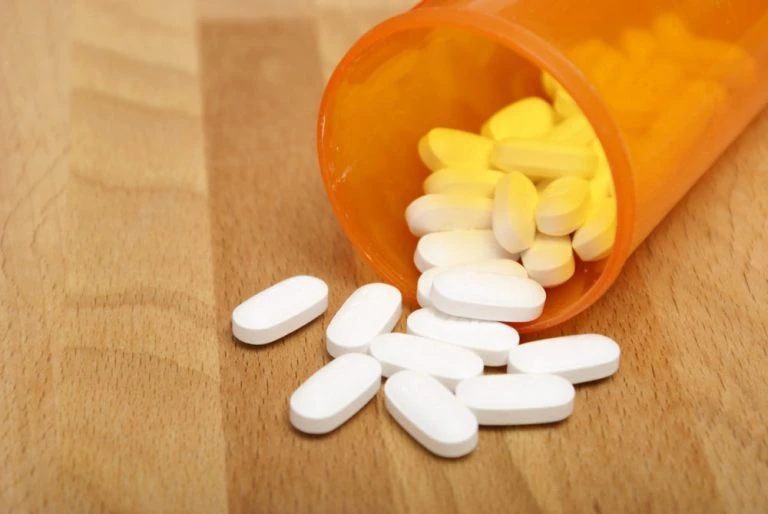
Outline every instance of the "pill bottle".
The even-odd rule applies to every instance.
[[[383,279],[401,288],[407,301],[415,305],[415,289],[419,274],[412,261],[417,239],[409,233],[404,217],[405,207],[422,193],[422,182],[429,172],[419,160],[416,141],[431,128],[443,126],[477,132],[489,114],[519,98],[532,95],[543,96],[541,69],[554,76],[593,125],[612,170],[618,213],[617,231],[614,249],[606,260],[590,263],[577,262],[576,275],[564,285],[549,290],[543,316],[532,322],[515,325],[522,333],[540,330],[568,320],[598,300],[616,279],[631,254],[768,101],[768,2],[764,0],[645,0],[641,2],[618,2],[607,0],[427,0],[371,29],[351,47],[330,78],[321,103],[318,125],[319,168],[335,214],[357,251]]]

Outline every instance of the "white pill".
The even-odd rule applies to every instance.
[[[523,277],[528,277],[527,273],[521,264],[511,259],[493,259],[464,265],[431,268],[422,273],[417,283],[417,300],[420,306],[425,307],[431,307],[431,290],[434,277],[441,272],[448,270],[487,271],[497,273],[506,274]]]
[[[521,322],[534,320],[541,315],[546,298],[545,290],[536,282],[531,279],[508,275],[486,272],[456,271],[447,271],[434,278],[431,299],[433,307],[447,314],[467,318],[509,322]]]
[[[558,376],[547,374],[515,374],[513,375],[488,375],[470,378],[460,383],[456,391],[456,398],[471,410],[476,417],[480,425],[523,425],[555,422],[565,419],[572,414],[575,391],[572,383]]]
[[[409,204],[406,210],[405,215],[408,226],[412,234],[419,236],[434,232],[470,229],[486,229],[491,227],[491,218],[492,202],[489,198],[476,196],[440,194],[430,194],[418,198]]]
[[[611,198],[593,198],[591,212],[584,224],[573,234],[572,245],[573,249],[583,261],[594,261],[606,258],[613,248],[617,227],[617,217],[615,200]]]
[[[493,197],[494,191],[497,183],[504,176],[503,172],[492,170],[461,170],[446,168],[430,174],[423,182],[424,192],[428,194],[462,194],[473,196]]]
[[[502,366],[507,365],[509,350],[519,344],[519,336],[516,330],[510,326],[496,321],[478,320],[456,317],[441,313],[433,308],[415,310],[407,317],[407,329],[408,333],[435,340],[456,345],[467,349],[473,352],[481,358],[486,366]]]
[[[393,286],[381,283],[371,283],[358,288],[345,302],[333,318],[327,328],[326,333],[327,350],[329,354],[335,357],[352,352],[367,353],[369,343],[373,338],[384,333],[391,332],[400,318],[402,307],[402,297],[400,291]]]
[[[555,180],[545,187],[543,191],[539,196],[539,201],[535,213],[536,225],[539,231],[547,235],[560,236],[568,235],[578,229],[585,222],[590,210],[590,189],[588,181],[577,177],[564,177]]]
[[[232,312],[232,332],[237,339],[245,343],[256,345],[271,343],[302,327],[325,312],[328,302],[328,288],[325,282],[313,276],[300,275],[284,280],[258,293],[237,306]]]
[[[575,261],[570,238],[566,236],[550,236],[538,233],[532,246],[522,254],[522,262],[530,278],[534,280],[544,287],[553,287],[563,284],[573,276],[575,271]]]
[[[409,334],[393,333],[379,336],[370,343],[370,354],[382,364],[382,374],[387,377],[399,371],[407,369],[426,373],[433,376],[452,391],[460,381],[473,376],[480,375],[483,371],[483,363],[482,359],[467,349]]]
[[[610,376],[618,370],[620,354],[620,349],[617,343],[606,336],[595,334],[585,334],[552,338],[523,344],[511,349],[509,356],[508,373],[543,373],[559,375],[574,384],[601,379]]]
[[[493,206],[492,226],[493,232],[499,244],[509,252],[518,253],[528,248],[532,244],[536,232],[535,215],[538,198],[538,194],[534,185],[524,174],[512,171],[498,183],[495,194]]]
[[[453,394],[434,378],[426,374],[412,371],[402,371],[395,374],[386,381],[384,388],[385,404],[388,411],[399,425],[419,443],[431,452],[441,457],[454,458],[463,456],[471,452],[476,448],[478,439],[478,423],[471,411],[459,402]]]
[[[363,354],[348,354],[335,359],[316,372],[295,391],[289,401],[291,424],[300,431],[312,434],[323,434],[335,430],[354,415],[376,395],[381,382],[381,366],[374,358]]]
[[[428,234],[420,238],[414,256],[414,261],[417,268],[422,272],[434,267],[458,265],[493,259],[504,258],[516,259],[518,255],[512,255],[505,251],[497,242],[491,230],[457,230],[459,231],[437,232]]]

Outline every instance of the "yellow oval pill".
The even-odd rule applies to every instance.
[[[423,187],[426,194],[459,194],[471,196],[493,197],[495,188],[500,179],[504,176],[504,173],[496,170],[483,169],[477,170],[460,170],[448,168],[433,172],[424,180]]]
[[[583,114],[578,105],[568,92],[561,88],[556,90],[553,103],[553,106],[556,113],[565,118],[579,114]]]
[[[542,137],[552,130],[554,123],[554,111],[548,102],[538,97],[527,97],[507,106],[490,117],[483,126],[482,131],[483,136],[498,140],[514,137],[529,139]]]
[[[426,166],[434,172],[444,168],[467,169],[485,169],[490,168],[490,154],[493,148],[493,140],[476,134],[459,130],[446,128],[436,128],[429,131],[419,142],[418,147],[419,155]]]
[[[585,221],[589,213],[590,205],[590,189],[588,180],[576,177],[565,177],[553,181],[541,193],[535,215],[536,225],[539,231],[545,234],[555,236],[562,236],[567,235],[579,228]]]
[[[617,223],[616,204],[614,198],[596,197],[592,199],[592,207],[586,221],[574,234],[572,240],[572,247],[582,261],[593,261],[600,260],[608,256],[613,247],[616,233]]]
[[[530,177],[539,178],[557,178],[567,176],[575,176],[588,178],[592,176],[597,165],[597,155],[591,147],[540,140],[530,140],[510,138],[496,143],[492,155],[491,160],[496,167],[505,171],[521,171]]]
[[[556,143],[563,143],[586,146],[593,142],[596,137],[592,126],[584,115],[577,114],[565,119],[554,127],[552,131],[545,137],[545,140]]]
[[[535,212],[538,196],[535,186],[526,176],[519,172],[513,171],[506,175],[497,185],[493,204],[492,223],[492,229],[498,244],[511,253],[517,253],[530,247],[533,242],[536,233]]]
[[[536,281],[543,287],[553,287],[563,284],[571,278],[575,271],[575,262],[570,238],[566,236],[551,236],[541,233],[536,235],[535,239],[531,247],[522,254],[522,263],[530,278]]]

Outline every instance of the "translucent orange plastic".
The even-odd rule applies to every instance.
[[[768,0],[645,0],[641,2],[618,2],[609,0],[429,0],[373,28],[350,49],[331,77],[321,104],[318,129],[319,161],[324,182],[336,216],[357,250],[383,278],[399,287],[413,305],[418,274],[412,259],[417,240],[408,232],[404,217],[405,206],[422,193],[422,182],[429,172],[418,159],[417,140],[431,128],[441,126],[476,131],[491,113],[522,96],[543,95],[539,70],[546,70],[569,92],[591,122],[604,147],[614,178],[619,217],[615,248],[608,259],[595,263],[578,263],[576,275],[565,285],[549,290],[545,311],[538,320],[516,326],[522,333],[543,329],[567,320],[593,304],[615,281],[628,257],[768,101]]]

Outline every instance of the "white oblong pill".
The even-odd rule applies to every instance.
[[[530,279],[487,272],[455,271],[447,271],[438,275],[433,282],[431,298],[434,308],[450,315],[475,319],[510,322],[521,322],[534,320],[541,315],[546,298],[546,293],[540,284]]]
[[[563,177],[553,181],[545,187],[539,196],[539,200],[535,213],[536,225],[539,231],[545,234],[555,236],[565,236],[577,230],[585,221],[590,211],[590,185],[588,181],[577,177]]]
[[[492,197],[497,183],[504,176],[504,172],[483,169],[475,170],[460,170],[449,168],[445,168],[429,175],[423,182],[423,189],[426,194],[462,194],[472,196]]]
[[[434,232],[470,229],[486,229],[491,227],[491,219],[492,201],[485,197],[450,194],[432,194],[422,196],[410,203],[405,212],[406,221],[412,234],[419,236]]]
[[[434,340],[452,344],[465,348],[473,352],[481,358],[486,366],[502,366],[507,364],[509,351],[519,344],[519,335],[515,329],[508,325],[496,321],[478,320],[456,317],[441,313],[433,308],[415,310],[407,317],[407,329],[408,333]]]
[[[434,267],[438,267],[465,264],[486,260],[501,258],[517,259],[517,255],[510,254],[498,244],[491,230],[456,230],[458,231],[438,232],[428,234],[420,238],[414,255],[414,262],[418,270],[422,272]]]
[[[391,285],[380,283],[371,283],[358,288],[345,302],[333,318],[327,328],[326,333],[327,352],[334,357],[353,352],[366,353],[371,340],[380,334],[391,332],[399,320],[402,309],[402,297],[400,291]]]
[[[400,371],[389,378],[384,385],[385,406],[397,423],[412,437],[429,451],[439,456],[449,458],[461,457],[471,452],[476,448],[478,439],[478,423],[471,411],[459,402],[454,395],[439,382],[429,375],[413,371]]]
[[[315,373],[294,392],[289,401],[291,424],[300,431],[312,434],[323,434],[335,430],[366,405],[376,394],[381,382],[381,365],[374,359],[366,354],[346,354],[333,360]]]
[[[470,377],[480,375],[483,371],[483,360],[469,350],[452,345],[409,334],[392,333],[379,336],[372,341],[369,348],[370,354],[382,364],[382,374],[387,377],[399,371],[406,369],[423,372],[433,376],[452,391],[460,381]]]
[[[526,176],[519,172],[512,171],[497,184],[493,205],[492,226],[494,235],[501,246],[509,252],[517,253],[527,249],[533,242],[536,231],[535,215],[538,198],[536,187]]]
[[[557,422],[571,416],[575,394],[574,386],[568,381],[556,375],[546,374],[509,374],[507,375],[486,375],[467,379],[459,384],[456,391],[456,398],[471,410],[476,417],[480,425],[522,425]]]
[[[584,334],[552,338],[523,344],[512,349],[509,354],[508,373],[543,373],[559,375],[574,384],[601,379],[610,376],[618,370],[620,354],[620,349],[617,343],[608,337],[597,334]]]
[[[448,270],[487,271],[497,273],[506,274],[523,277],[528,277],[527,273],[521,264],[511,259],[492,259],[469,264],[463,265],[430,268],[421,275],[417,283],[417,301],[421,307],[431,307],[431,290],[434,277],[441,272]]]
[[[300,328],[326,311],[328,302],[328,287],[324,281],[312,276],[301,275],[286,279],[258,293],[237,306],[232,312],[232,332],[237,339],[247,344],[260,345],[273,342]]]
[[[553,287],[563,284],[573,276],[575,271],[575,261],[571,244],[571,239],[567,236],[550,236],[538,233],[532,246],[522,254],[522,262],[530,278],[534,280],[544,287]]]

